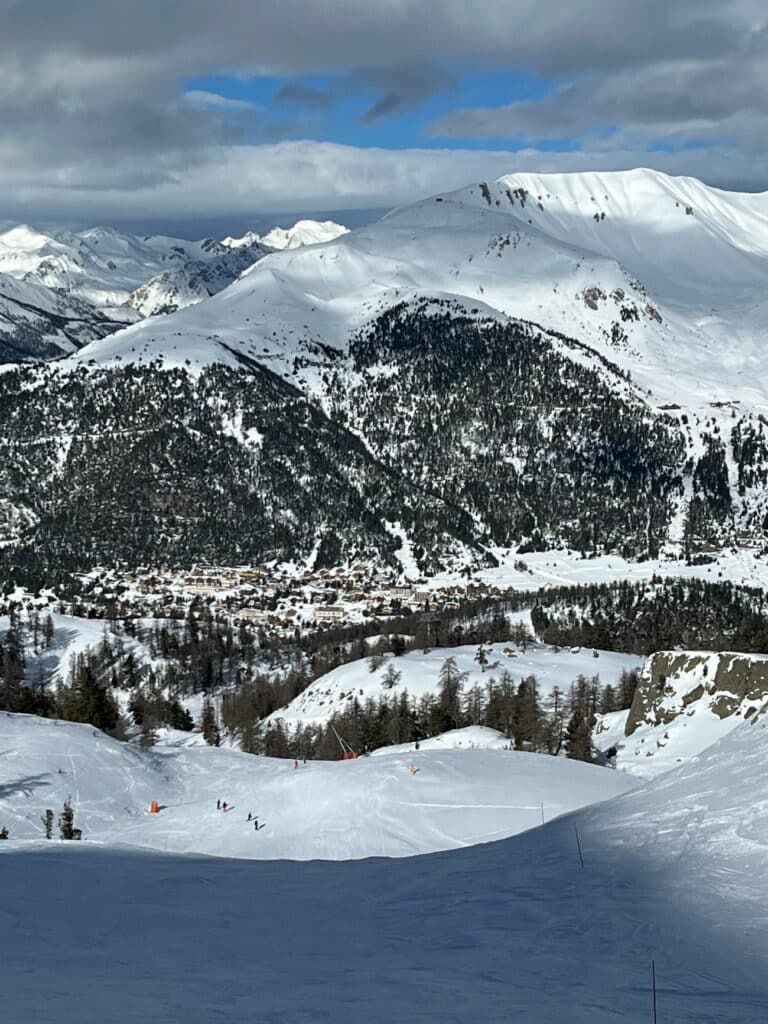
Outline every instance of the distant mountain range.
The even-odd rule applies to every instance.
[[[210,297],[231,283],[254,262],[273,250],[326,240],[347,230],[339,225],[303,220],[290,229],[274,228],[262,240],[252,232],[240,239],[190,241],[162,236],[138,237],[101,226],[78,233],[59,232],[47,234],[22,224],[0,234],[0,362],[59,357],[146,316],[170,312]]]
[[[166,267],[132,294],[144,314],[185,305],[170,316],[152,317],[92,342],[57,364],[8,370],[0,376],[0,441],[7,510],[6,556],[21,563],[78,568],[101,561],[294,559],[328,563],[360,556],[424,570],[504,558],[508,552],[557,547],[638,557],[661,552],[699,557],[724,544],[764,547],[768,518],[768,441],[765,436],[768,288],[768,195],[725,193],[690,179],[641,171],[561,175],[514,174],[427,199],[324,243],[262,255],[266,237],[189,244],[177,261],[167,240],[143,240]],[[251,265],[235,273],[241,251]]]

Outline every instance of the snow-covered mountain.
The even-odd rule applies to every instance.
[[[320,244],[268,254],[216,295],[169,316],[146,320],[95,343],[34,380],[39,429],[50,434],[68,419],[73,375],[89,366],[89,384],[98,394],[122,389],[119,418],[137,415],[129,392],[135,374],[143,374],[174,435],[173,446],[151,454],[150,465],[172,464],[174,479],[162,508],[194,504],[208,487],[194,475],[182,434],[196,429],[172,412],[182,387],[197,416],[209,421],[204,443],[237,452],[241,476],[228,482],[226,501],[241,555],[336,559],[360,555],[397,562],[407,556],[423,570],[474,560],[493,561],[498,551],[564,548],[636,558],[744,543],[763,545],[768,512],[768,444],[760,411],[768,396],[764,326],[768,277],[768,196],[727,193],[641,169],[625,173],[509,176],[402,207],[377,223]],[[245,531],[251,501],[278,485],[290,514],[279,526]],[[200,513],[140,534],[147,537],[195,528],[212,513],[210,502]],[[270,436],[275,414],[283,427],[302,434],[300,446]],[[254,378],[277,412],[253,407]],[[146,296],[145,311],[169,301],[162,287]],[[56,474],[73,468],[40,466],[47,487]],[[102,438],[104,424],[82,422],[79,429]],[[123,458],[111,448],[105,480]],[[201,537],[180,545],[202,556]],[[181,382],[156,372],[160,367],[182,373]]]
[[[0,272],[0,363],[57,358],[73,352],[91,340],[103,337],[139,319],[138,313],[129,307],[123,306],[100,310],[81,298],[36,282],[33,275],[26,275],[21,279]]]
[[[65,232],[45,233],[27,225],[19,225],[0,234],[0,281],[3,292],[0,319],[0,362],[59,357],[141,318],[171,311],[202,301],[226,287],[270,251],[328,240],[347,230],[330,222],[300,221],[291,229],[273,229],[268,243],[252,232],[240,239],[191,241],[163,236],[140,237],[102,226],[77,233]],[[47,314],[52,312],[61,320],[52,322]],[[19,303],[32,308],[20,314]],[[31,290],[27,296],[20,295],[23,288]]]
[[[309,219],[301,219],[290,228],[275,227],[263,235],[248,231],[242,238],[228,237],[222,240],[223,244],[233,248],[237,248],[258,243],[274,250],[294,249],[303,246],[327,242],[347,233],[349,229],[333,221],[317,221]]]
[[[272,250],[258,241],[250,241],[236,247],[226,247],[208,260],[192,260],[172,269],[166,269],[142,285],[129,296],[128,303],[145,317],[169,313],[205,300],[228,286],[256,262]]]
[[[768,274],[768,196],[721,192],[692,179],[672,178],[650,170],[627,172],[560,175],[512,175],[401,208],[373,225],[343,235],[329,244],[273,255],[218,301],[167,327],[188,332],[191,343],[204,332],[254,355],[266,344],[271,359],[289,362],[313,338],[343,349],[351,336],[378,313],[413,297],[452,297],[462,305],[535,322],[593,346],[649,388],[653,402],[764,399],[757,373],[761,367],[764,295]],[[162,351],[163,337],[153,324],[142,331],[154,355]],[[191,344],[191,358],[221,358],[209,345],[199,354]],[[109,345],[92,354],[108,360]]]
[[[132,291],[152,277],[166,269],[180,266],[192,260],[207,261],[221,255],[225,248],[222,244],[209,239],[193,242],[161,236],[141,238],[106,227],[98,227],[77,233],[61,232],[46,234],[22,224],[0,235],[0,272],[24,280],[28,280],[69,293],[100,308],[125,305]]]

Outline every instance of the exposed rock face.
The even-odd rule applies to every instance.
[[[722,719],[738,714],[750,718],[768,702],[768,656],[717,652],[657,652],[647,662],[627,719],[625,734],[630,737],[642,724],[661,725],[674,721],[680,715],[689,713],[688,708],[704,699],[711,711]]]

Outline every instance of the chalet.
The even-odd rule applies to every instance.
[[[337,606],[320,606],[315,608],[314,612],[315,618],[319,621],[342,621],[346,616],[346,611],[343,607]]]
[[[236,618],[247,622],[262,623],[268,622],[272,616],[271,613],[262,609],[250,608],[241,608],[236,614]]]

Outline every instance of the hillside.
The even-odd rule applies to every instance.
[[[372,673],[367,661],[354,661],[334,669],[315,681],[286,707],[273,713],[272,720],[281,719],[287,726],[326,721],[331,715],[343,713],[354,699],[363,705],[367,699],[398,698],[406,691],[410,698],[418,699],[427,694],[437,695],[439,688],[439,674],[446,657],[453,657],[461,675],[464,694],[478,685],[484,692],[492,679],[497,683],[502,672],[511,673],[516,683],[526,676],[535,675],[541,699],[546,700],[555,686],[565,693],[578,676],[599,676],[602,684],[615,684],[622,671],[640,668],[644,660],[635,656],[603,651],[595,658],[591,649],[570,650],[535,644],[522,651],[509,644],[492,644],[487,647],[488,663],[484,671],[475,659],[477,645],[433,649],[427,653],[413,651],[397,658],[389,658]],[[389,665],[400,673],[400,679],[391,692],[386,689],[383,681]]]
[[[654,778],[690,761],[746,722],[762,722],[768,703],[768,656],[723,652],[661,651],[649,658],[643,669],[631,709],[598,717],[594,741],[600,751],[614,749],[616,767],[623,772],[643,778]]]
[[[3,375],[0,415],[7,464],[29,457],[30,428],[18,422],[19,395],[35,394],[31,418],[37,437],[87,437],[87,452],[78,445],[35,454],[32,485],[22,493],[5,474],[17,521],[30,522],[15,565],[50,564],[57,549],[68,568],[89,569],[94,558],[122,560],[128,536],[134,563],[156,559],[156,539],[166,538],[170,560],[315,560],[319,566],[362,556],[424,573],[495,564],[510,553],[571,549],[590,556],[614,554],[633,561],[693,555],[729,546],[762,548],[768,512],[768,446],[761,411],[760,311],[766,275],[766,197],[722,193],[690,180],[639,171],[603,175],[509,176],[423,201],[326,243],[269,253],[217,294],[168,316],[153,317],[87,346],[52,369]],[[141,307],[149,313],[193,300],[188,263],[149,286]],[[143,502],[144,485],[122,486],[135,465],[151,465],[161,478],[158,496]],[[213,467],[225,458],[232,470],[219,475],[213,495],[201,451]],[[689,255],[684,288],[668,283],[683,250]],[[206,258],[211,270],[235,251],[216,242]],[[275,524],[270,507],[277,494],[286,514]],[[90,518],[88,531],[64,531],[65,521],[82,522]],[[293,441],[287,444],[270,426],[278,421]],[[122,495],[117,503],[97,493],[103,488]],[[232,528],[212,530],[222,515]]]
[[[505,841],[425,857],[335,864],[238,861],[164,855],[86,842],[60,847],[39,842],[37,850],[14,856],[14,843],[3,843],[4,913],[15,929],[0,969],[6,1010],[20,1020],[46,1020],[53,995],[58,1022],[108,1018],[118,1024],[175,1015],[195,1024],[208,1024],[223,1009],[229,1021],[252,1021],[254,1014],[312,1021],[321,1005],[348,1016],[365,1004],[369,1021],[438,1019],[455,1024],[481,1016],[488,1021],[508,1020],[510,1008],[536,1024],[568,1019],[573,1024],[592,1024],[597,1016],[642,1024],[651,1018],[651,960],[655,961],[659,1013],[681,1024],[759,1024],[767,998],[760,968],[768,952],[764,925],[766,820],[766,730],[746,724],[682,770],[577,817],[582,868],[572,819],[566,818]],[[472,758],[472,751],[440,755],[447,760]],[[35,964],[36,985],[29,984],[28,964]],[[337,766],[337,771],[357,771],[358,763]]]
[[[71,797],[78,825],[89,842],[250,859],[345,860],[376,856],[399,857],[473,845],[525,831],[562,814],[625,792],[633,787],[634,781],[604,768],[508,750],[434,750],[388,753],[355,761],[299,763],[211,748],[185,734],[172,734],[149,754],[111,739],[91,727],[18,715],[0,714],[0,827],[7,826],[14,844],[43,838],[42,815],[49,806],[58,815],[66,797]],[[147,813],[153,799],[163,806],[158,816]],[[257,833],[247,817],[252,811],[263,826]],[[225,800],[232,810],[217,811],[216,800]]]

